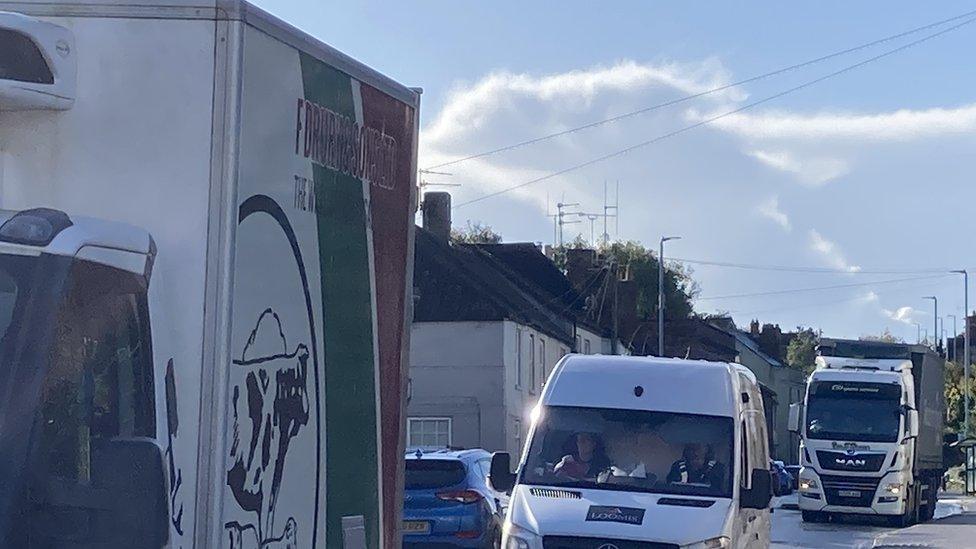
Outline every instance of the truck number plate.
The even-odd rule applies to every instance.
[[[837,494],[841,497],[853,498],[857,498],[861,497],[861,492],[854,490],[839,490]]]

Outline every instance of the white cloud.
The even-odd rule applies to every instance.
[[[773,221],[786,231],[791,231],[791,224],[788,215],[781,210],[779,204],[777,196],[773,196],[758,205],[757,212],[762,216]]]
[[[874,290],[869,290],[861,296],[861,301],[865,303],[875,303],[879,301],[880,297]]]
[[[837,245],[837,244],[827,239],[814,229],[810,229],[809,234],[811,249],[819,254],[831,267],[850,272],[857,272],[861,270],[860,266],[852,264],[847,260]]]
[[[882,312],[890,319],[910,325],[915,324],[914,317],[916,312],[914,308],[909,306],[905,306],[897,309],[896,310],[882,309]]]
[[[454,144],[467,133],[481,129],[491,122],[498,111],[514,108],[519,100],[527,99],[544,103],[557,103],[574,110],[586,110],[598,95],[610,92],[630,92],[658,88],[675,91],[683,95],[700,93],[729,83],[729,74],[717,60],[708,60],[699,64],[666,63],[657,65],[641,64],[631,60],[625,60],[608,67],[601,66],[541,76],[503,71],[490,73],[472,85],[456,86],[435,119],[423,132],[424,142],[435,149]],[[740,89],[733,88],[707,96],[711,99],[743,100],[746,96]]]
[[[767,166],[796,175],[800,182],[813,187],[820,186],[832,180],[847,174],[850,170],[848,162],[837,158],[817,157],[800,160],[793,154],[784,150],[773,151],[769,150],[756,149],[745,153]]]
[[[862,141],[904,141],[947,134],[976,132],[976,103],[953,108],[934,108],[919,110],[902,109],[895,111],[871,114],[843,113],[798,114],[785,111],[772,111],[760,113],[737,113],[713,122],[714,126],[752,139],[791,139],[814,140],[844,138]],[[691,116],[701,119],[709,116],[692,111]]]

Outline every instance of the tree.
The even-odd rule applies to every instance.
[[[879,335],[865,335],[860,337],[860,340],[864,341],[868,341],[888,343],[905,343],[904,339],[893,335],[886,326],[883,333]]]
[[[597,253],[607,262],[615,263],[621,273],[626,273],[637,287],[637,318],[648,319],[656,318],[658,302],[658,260],[655,253],[636,241],[619,241],[597,247]],[[693,280],[691,270],[678,263],[673,263],[665,265],[664,287],[666,319],[676,319],[687,318],[693,314],[692,300],[699,292],[698,284]],[[553,261],[561,269],[566,270],[566,250],[588,248],[592,247],[581,237],[577,237],[572,243],[553,249]]]
[[[801,371],[808,374],[814,369],[816,357],[817,336],[811,328],[804,329],[798,326],[796,335],[790,342],[787,348],[787,365],[791,368]]]
[[[502,236],[494,231],[491,226],[482,224],[481,222],[474,222],[468,221],[465,229],[452,229],[451,234],[451,242],[457,244],[497,244],[502,242]]]

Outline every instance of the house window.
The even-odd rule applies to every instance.
[[[546,341],[540,338],[539,353],[541,366],[541,370],[542,376],[539,384],[540,388],[544,384],[547,377],[547,369],[546,346]]]
[[[515,369],[515,385],[516,389],[521,389],[522,381],[522,329],[516,329],[516,346]]]
[[[408,447],[423,448],[449,448],[452,443],[452,422],[451,418],[416,417],[408,419],[407,432]]]
[[[529,334],[529,349],[530,355],[529,359],[530,363],[530,377],[529,392],[534,394],[536,383],[536,367],[535,344],[535,338],[533,334]]]
[[[587,355],[591,354],[591,342],[589,339],[585,339],[583,343],[583,354],[587,354]]]

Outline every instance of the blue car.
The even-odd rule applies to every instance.
[[[404,549],[473,548],[499,548],[507,495],[496,492],[488,485],[487,478],[490,470],[491,454],[483,450],[438,450],[430,451],[417,450],[407,453],[406,464],[403,521],[403,545]]]

